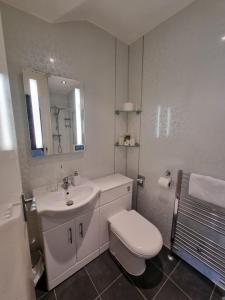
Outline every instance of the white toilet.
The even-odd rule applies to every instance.
[[[137,276],[141,275],[146,270],[146,264],[145,260],[153,257],[157,255],[160,251],[162,247],[163,243],[162,237],[160,231],[151,223],[134,210],[128,211],[124,210],[119,213],[113,216],[109,219],[110,229],[110,250],[111,254],[115,257],[128,273]]]

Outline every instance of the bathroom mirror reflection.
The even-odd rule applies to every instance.
[[[23,74],[24,88],[26,99],[27,116],[29,128],[29,133],[32,157],[46,156],[51,155],[79,152],[84,150],[84,96],[81,82],[75,80],[44,73],[30,69],[24,69]]]

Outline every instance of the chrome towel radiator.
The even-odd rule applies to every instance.
[[[225,209],[193,197],[188,194],[190,174],[179,171],[178,175],[174,213],[171,237],[172,247],[172,252],[176,254],[181,258],[222,288],[225,289]]]

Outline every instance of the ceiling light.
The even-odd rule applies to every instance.
[[[220,39],[223,41],[225,41],[225,36],[224,36]]]
[[[63,80],[62,79],[61,84],[65,85],[67,83],[65,82],[67,81]]]
[[[50,57],[49,61],[52,63],[56,62],[55,61],[54,58]]]

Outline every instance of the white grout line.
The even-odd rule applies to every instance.
[[[164,272],[156,263],[152,262],[151,262],[154,266],[155,267],[159,270],[157,271],[159,271],[165,275],[167,277],[169,276],[165,273]]]
[[[171,277],[170,276],[181,262],[181,260],[179,260],[174,267],[172,271],[168,274],[167,274],[163,271],[163,267],[162,270],[156,263],[152,261],[152,264],[160,271],[167,277]]]
[[[121,274],[114,279],[100,294],[100,296],[110,288],[119,278],[123,276],[122,272]]]
[[[164,275],[166,279],[165,281],[160,288],[156,293],[154,297],[152,298],[155,299],[155,298],[159,293],[170,277],[174,272],[180,264],[181,262],[181,260],[179,260],[176,264],[172,271],[168,274],[167,274],[159,267],[158,266],[158,265],[153,262],[152,263],[154,266],[155,267]],[[145,300],[146,298],[143,294],[139,289],[139,288],[136,287],[139,292],[143,297]]]
[[[162,270],[157,266],[158,265],[153,263],[156,268],[166,277],[166,280],[165,281],[156,293],[153,298],[153,300],[156,299],[157,296],[165,285],[169,279],[170,275],[172,275],[175,270],[176,270],[179,265],[181,261],[178,261],[174,268],[170,273],[169,275],[163,272],[163,270]]]
[[[139,288],[135,286],[135,287],[139,293],[143,298],[143,299],[147,300],[147,299],[140,289]]]
[[[39,300],[40,300],[45,297],[48,293],[49,292],[43,292],[45,293],[36,299]]]
[[[192,298],[178,285],[174,280],[170,279],[169,280],[184,294],[188,299],[192,300]]]
[[[53,290],[55,297],[55,299],[58,300],[57,295],[55,289]]]
[[[147,299],[140,289],[137,287],[134,281],[129,275],[128,273],[128,276],[124,275],[127,280],[130,281],[131,281],[131,282],[136,289],[143,298],[144,300],[148,300]]]
[[[167,276],[170,278],[171,276],[179,266],[181,264],[181,260],[179,261],[178,261],[174,268]]]
[[[86,267],[84,268],[86,272],[86,273],[88,276],[96,291],[98,296],[97,295],[96,300],[100,295],[99,291],[98,290],[91,277]]]
[[[156,293],[153,298],[153,300],[156,299],[157,296],[160,292],[169,279],[167,276],[167,279],[165,281]]]
[[[171,276],[176,270],[181,263],[181,259],[174,268],[172,272],[170,273],[168,277],[171,282],[181,291],[182,291],[183,294],[191,300],[192,300],[190,296],[175,282],[171,277]]]
[[[170,277],[175,271],[177,269],[181,262],[181,259],[176,265],[172,271],[171,271],[169,275],[162,273],[165,275],[166,275],[167,278],[163,284],[157,292],[153,298],[153,300],[156,299],[157,296],[169,279],[181,292],[182,290],[182,292],[188,299],[192,300],[189,295],[188,295],[173,281]]]
[[[209,299],[210,300],[212,299],[214,292],[216,288],[216,285],[214,285],[214,288],[212,290],[211,295]]]

